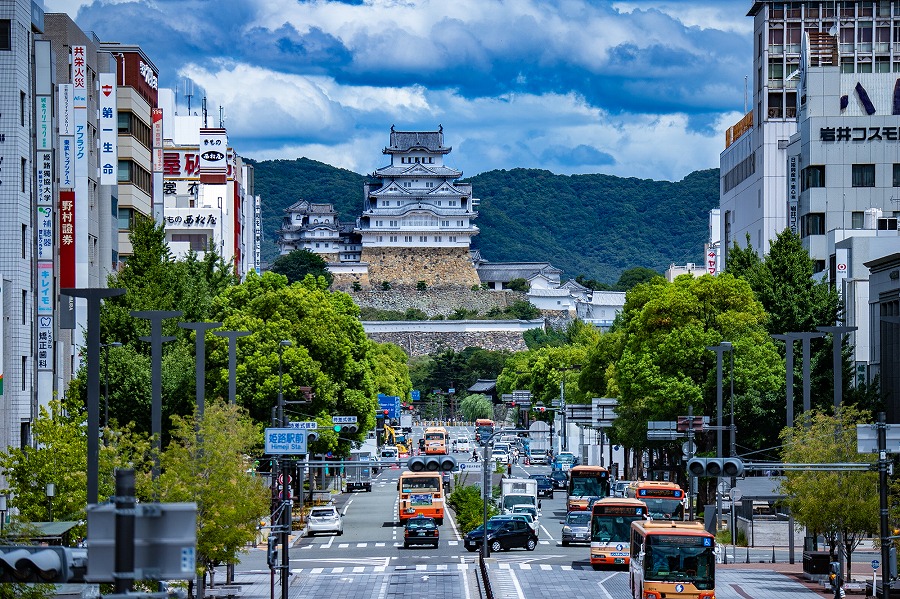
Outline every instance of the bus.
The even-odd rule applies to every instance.
[[[480,442],[484,439],[488,439],[494,433],[495,427],[494,421],[489,419],[475,419],[475,441]]]
[[[441,472],[437,471],[432,472],[428,471],[418,472],[405,471],[401,475],[398,485],[399,492],[398,513],[398,519],[402,525],[407,520],[420,514],[424,516],[434,518],[438,525],[442,525],[444,518],[444,496]]]
[[[598,466],[574,466],[569,471],[566,507],[567,511],[579,510],[588,511],[591,499],[601,499],[609,496],[609,473],[606,468]]]
[[[631,523],[630,562],[630,588],[634,599],[669,597],[700,599],[715,599],[715,539],[699,522],[639,521]]]
[[[684,511],[685,493],[677,483],[661,481],[636,481],[627,488],[626,493],[628,497],[637,499],[644,502],[647,507],[648,516],[655,520],[684,520]]]
[[[646,506],[639,500],[623,498],[605,498],[594,503],[591,514],[590,527],[590,563],[595,569],[603,565],[628,565],[630,561],[629,554],[629,546],[632,522],[646,520]]]
[[[449,445],[448,434],[445,428],[441,427],[427,427],[424,432],[425,446],[425,453],[428,455],[445,455],[449,454]]]

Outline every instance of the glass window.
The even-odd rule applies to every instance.
[[[11,20],[7,19],[0,19],[0,50],[5,51],[11,51]]]
[[[133,222],[133,210],[130,208],[120,208],[118,212],[119,230],[131,230]]]
[[[802,217],[801,227],[803,232],[804,237],[812,235],[825,235],[825,213],[810,213]]]
[[[811,165],[803,169],[801,177],[801,191],[804,191],[810,188],[816,188],[825,187],[825,165]]]
[[[893,181],[892,185],[895,187],[900,187],[900,164],[894,162],[893,167],[893,175],[892,179]]]
[[[852,187],[875,187],[875,164],[854,164],[852,167]]]
[[[851,229],[864,229],[864,212],[860,211],[853,211],[851,214]]]

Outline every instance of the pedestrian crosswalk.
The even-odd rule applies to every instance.
[[[293,547],[297,550],[320,550],[358,548],[365,548],[374,547],[376,548],[389,546],[396,547],[403,547],[403,543],[394,541],[390,543],[384,542],[358,542],[354,543],[348,542],[336,542],[332,541],[316,542],[305,544],[298,544]],[[451,540],[447,541],[440,541],[439,545],[443,546],[456,547],[460,546],[462,542],[458,540]],[[546,545],[550,545],[552,541],[540,540],[539,544]]]
[[[479,567],[477,562],[463,562],[459,563],[394,565],[351,565],[326,567],[322,566],[299,568],[291,567],[291,572],[295,574],[310,574],[314,575],[345,574],[351,573],[358,574],[391,573],[414,572],[446,572],[475,570]],[[523,562],[501,562],[488,566],[490,569],[530,571],[572,571],[593,570],[589,564],[581,564],[567,565],[535,563]],[[268,573],[268,570],[252,570],[235,573],[239,575],[244,574],[248,575]]]

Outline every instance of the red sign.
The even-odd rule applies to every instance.
[[[75,254],[76,240],[74,232],[75,212],[75,192],[71,190],[60,190],[59,195],[59,275],[61,288],[76,288],[75,271]]]
[[[113,89],[111,85],[103,85],[101,88],[102,92],[104,96],[109,97],[112,92],[112,88]]]

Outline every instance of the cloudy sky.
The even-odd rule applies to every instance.
[[[434,130],[443,124],[446,143],[454,148],[448,162],[468,176],[494,169],[543,168],[559,174],[596,173],[675,181],[695,170],[717,167],[726,129],[743,115],[745,78],[752,75],[752,19],[746,16],[751,0],[140,0],[43,0],[48,12],[67,12],[83,30],[95,32],[101,40],[140,45],[159,69],[160,86],[177,89],[180,103],[186,80],[194,84],[193,110],[206,94],[212,123],[223,105],[230,143],[241,155],[260,160],[303,156],[364,174],[387,163],[380,150],[389,142],[389,130]]]

